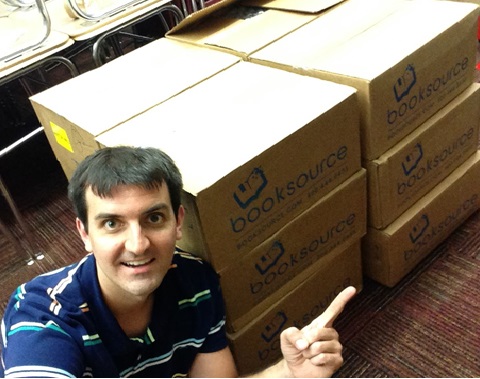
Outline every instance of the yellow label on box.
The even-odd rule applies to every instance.
[[[72,153],[74,152],[69,140],[66,130],[50,121],[50,125],[52,129],[56,142],[66,149]]]

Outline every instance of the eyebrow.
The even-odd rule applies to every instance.
[[[168,210],[169,208],[168,204],[164,203],[160,203],[154,205],[146,210],[146,211],[142,213],[142,215],[146,215],[151,213],[154,212],[162,210]],[[94,218],[94,220],[101,220],[121,217],[120,215],[113,213],[98,213]]]

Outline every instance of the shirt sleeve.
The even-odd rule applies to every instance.
[[[52,312],[45,311],[45,299],[35,294],[23,294],[21,299],[18,299],[18,291],[12,297],[2,320],[2,340],[3,344],[2,355],[2,366],[4,377],[78,377],[83,375],[84,367],[82,355],[80,348],[74,337],[62,326],[60,320],[54,319]]]

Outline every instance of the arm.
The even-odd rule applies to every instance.
[[[332,326],[334,321],[342,311],[349,300],[355,295],[356,291],[354,287],[348,287],[338,295],[322,315],[300,330],[294,327],[284,330],[281,335],[281,347],[284,358],[279,362],[250,377],[269,377],[273,378],[286,377],[329,377],[343,364],[342,349],[338,334]],[[219,351],[211,353],[199,353],[195,359],[190,372],[190,377],[234,377],[238,375],[230,349],[228,347]]]
[[[199,353],[196,357],[190,371],[190,377],[224,377],[222,378],[231,377],[236,377],[238,376],[233,357],[229,348],[227,346],[226,348],[212,353]]]
[[[75,342],[54,324],[47,324],[24,322],[5,332],[10,334],[8,338],[8,344],[4,344],[2,354],[2,370],[5,377],[75,377],[82,376],[84,372],[83,367],[82,355],[79,351]]]

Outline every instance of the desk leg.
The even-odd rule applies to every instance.
[[[21,216],[15,203],[2,179],[0,175],[0,191],[7,201],[13,213],[15,218],[19,225],[24,235],[28,248],[27,252],[30,258],[27,264],[32,264],[34,260],[39,259],[43,259],[44,255],[40,251],[36,251],[36,245],[32,237],[30,228],[26,224]],[[9,238],[13,241],[16,247],[22,249],[20,242],[16,239],[8,228],[0,220],[0,228],[7,236]]]
[[[13,244],[17,251],[23,251],[24,249],[20,242],[18,240],[10,230],[3,222],[0,218],[0,231],[7,237],[9,241]]]

